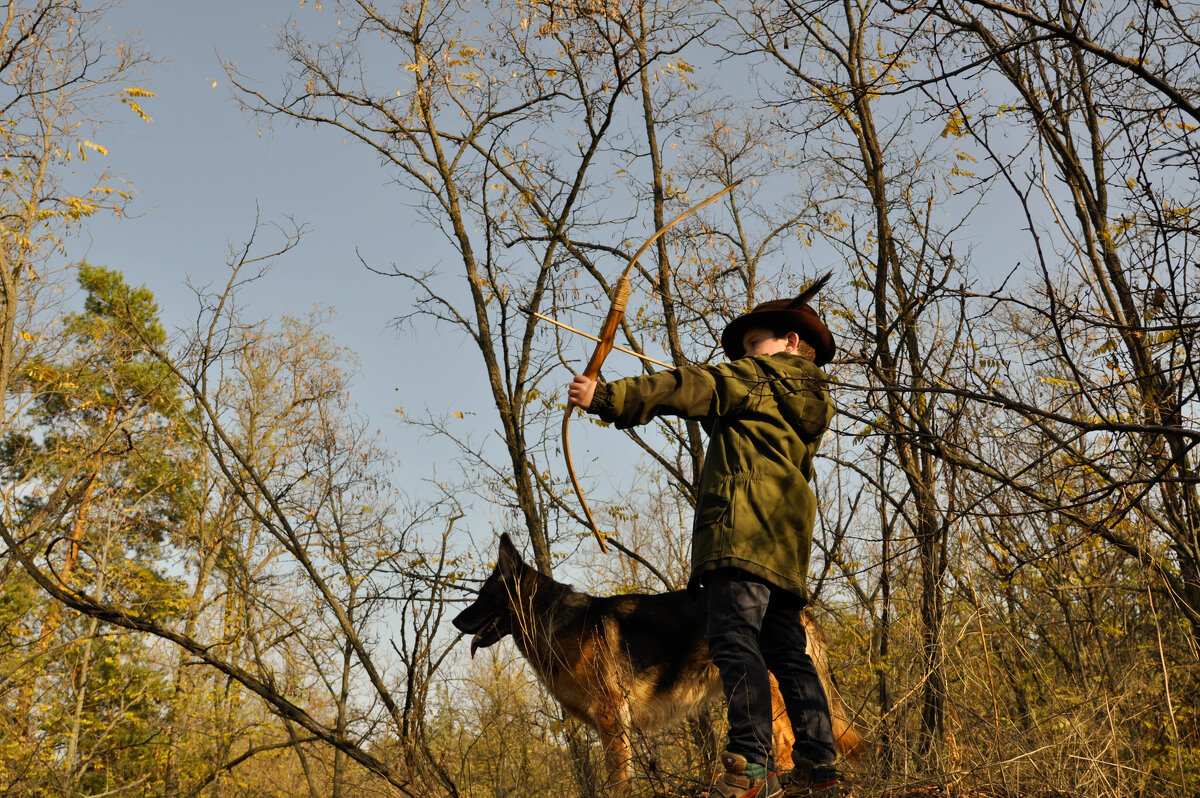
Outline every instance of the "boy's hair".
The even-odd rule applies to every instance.
[[[769,325],[764,328],[770,331],[773,337],[781,339],[786,338],[788,333],[795,333],[799,339],[800,345],[800,355],[810,360],[815,360],[816,347],[818,344],[813,342],[801,330],[797,330],[794,326],[783,324]]]

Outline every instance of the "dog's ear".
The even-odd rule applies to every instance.
[[[520,554],[507,533],[502,533],[500,540],[500,546],[498,562],[498,567],[501,573],[505,575],[511,575],[518,571],[523,562]]]

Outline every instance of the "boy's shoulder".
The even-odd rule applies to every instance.
[[[797,379],[805,377],[819,379],[823,381],[828,379],[824,371],[811,360],[802,356],[785,353],[747,357],[732,361],[730,365],[736,365],[743,370],[750,370],[776,377]]]

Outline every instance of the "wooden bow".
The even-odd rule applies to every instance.
[[[597,339],[597,345],[583,373],[589,379],[596,380],[605,359],[614,347],[616,333],[625,312],[631,289],[629,276],[642,254],[669,229],[688,216],[732,190],[743,181],[738,180],[681,213],[653,234],[639,249],[630,260],[617,282],[612,293],[610,308]],[[567,467],[573,488],[602,553],[608,553],[604,536],[599,530],[591,511],[584,497],[574,469],[569,446],[569,425],[574,407],[568,406],[563,420],[562,431],[562,443]]]

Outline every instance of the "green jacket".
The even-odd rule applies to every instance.
[[[806,598],[806,583],[817,501],[811,485],[814,473],[813,459],[835,410],[826,387],[827,376],[809,360],[794,355],[780,354],[745,358],[719,365],[686,367],[599,385],[589,411],[621,428],[644,424],[659,415],[672,415],[700,421],[711,437],[702,470],[694,522],[690,587],[694,587],[707,572],[734,566]]]

